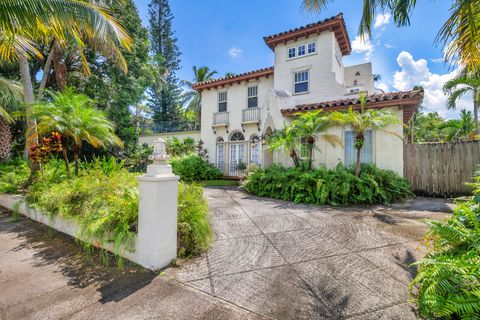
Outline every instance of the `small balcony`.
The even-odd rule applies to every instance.
[[[229,112],[218,112],[213,114],[213,126],[228,126],[229,122]]]
[[[248,108],[242,110],[242,124],[255,123],[257,124],[260,123],[261,117],[261,109],[259,108]]]

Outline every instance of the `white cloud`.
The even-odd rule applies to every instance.
[[[229,54],[231,58],[236,58],[240,56],[243,52],[244,51],[240,48],[233,46],[235,47],[230,48],[228,52],[228,54]]]
[[[430,61],[434,63],[444,63],[445,61],[445,59],[443,58],[431,58]]]
[[[401,70],[394,73],[393,82],[393,87],[398,90],[410,90],[416,85],[423,86],[425,93],[423,105],[426,112],[438,111],[440,115],[449,118],[456,117],[459,111],[453,111],[447,110],[446,105],[447,98],[443,92],[443,86],[445,82],[453,78],[458,73],[458,69],[446,74],[438,74],[430,72],[427,60],[423,59],[415,60],[409,52],[403,51],[397,56],[397,62]],[[472,109],[471,96],[468,95],[461,98],[457,104],[457,109]]]
[[[385,91],[383,92],[388,92],[389,90],[389,88],[387,84],[381,82],[375,85],[375,87],[379,89]]]
[[[391,14],[389,13],[384,13],[382,14],[377,14],[375,18],[374,27],[376,29],[388,24],[390,22]]]
[[[353,52],[363,54],[365,54],[365,60],[368,60],[372,54],[374,50],[374,47],[369,38],[367,37],[356,36],[352,43],[351,42]]]
[[[395,45],[387,43],[383,45],[385,46],[383,47],[387,47],[385,48],[389,49],[395,48]]]

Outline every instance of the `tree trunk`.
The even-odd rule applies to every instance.
[[[55,76],[56,82],[58,89],[60,92],[64,92],[67,82],[67,68],[63,60],[63,51],[58,42],[58,41],[55,40],[54,45],[54,51],[55,53],[53,57],[53,62],[55,70]]]
[[[475,88],[474,87],[473,93],[473,97],[474,101],[473,102],[474,114],[475,130],[475,134],[477,135],[480,133],[479,128],[478,110],[479,94],[478,90]]]
[[[307,146],[307,169],[310,170],[312,169],[313,156],[314,142],[308,141]]]
[[[62,153],[66,168],[67,176],[70,177],[71,175],[69,163],[67,151],[66,143],[62,142]]]
[[[0,117],[0,162],[7,161],[10,156],[11,146],[12,136],[9,124],[6,120]]]
[[[361,167],[361,148],[357,148],[357,155],[355,169],[355,175],[358,177],[360,175]]]
[[[37,96],[37,100],[39,100],[42,98],[43,92],[46,86],[51,69],[51,67],[55,53],[55,46],[52,46],[52,48],[48,56],[44,66],[43,73]]]
[[[75,144],[73,148],[74,157],[75,171],[75,175],[78,176],[79,174],[79,160],[80,146],[79,146]]]
[[[38,144],[38,138],[37,125],[36,120],[29,115],[31,105],[34,103],[34,97],[32,79],[30,74],[30,70],[28,61],[25,53],[19,55],[19,66],[21,78],[23,84],[24,96],[25,110],[27,115],[26,118],[27,128],[26,133],[25,152],[25,157],[29,158],[28,157],[29,151],[32,145]],[[31,161],[29,162],[32,175],[40,169],[40,165],[37,163]]]
[[[300,168],[300,162],[297,154],[295,150],[292,149],[290,153],[290,155],[294,163],[294,166],[298,168],[299,166]]]
[[[365,142],[365,138],[363,132],[361,133],[357,133],[355,138],[355,142],[354,146],[357,151],[356,157],[355,174],[357,176],[361,175],[360,174],[361,168],[361,150],[363,147]]]

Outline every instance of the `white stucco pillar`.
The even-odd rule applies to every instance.
[[[135,250],[136,262],[149,269],[154,270],[158,270],[168,265],[176,258],[177,246],[177,215],[178,183],[179,177],[173,174],[171,166],[166,163],[167,158],[165,148],[165,142],[160,137],[154,144],[153,164],[148,166],[146,174],[138,177],[139,185],[138,235],[136,241]]]

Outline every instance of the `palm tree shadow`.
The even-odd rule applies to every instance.
[[[113,255],[104,253],[101,254],[97,251],[88,255],[72,237],[56,231],[46,226],[23,217],[20,217],[18,222],[14,223],[8,218],[7,211],[0,207],[0,234],[12,234],[20,243],[10,251],[20,251],[28,248],[34,250],[32,267],[39,267],[51,265],[56,266],[59,271],[67,280],[68,285],[80,289],[95,286],[101,294],[100,303],[106,303],[112,301],[120,301],[146,286],[158,275],[132,263],[124,260],[124,267],[120,270],[114,261]]]

